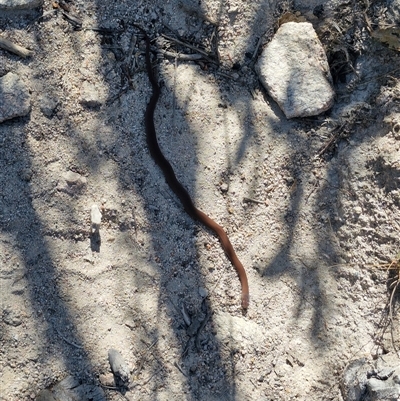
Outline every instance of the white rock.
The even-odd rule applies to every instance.
[[[287,22],[280,27],[272,40],[267,46],[262,53],[256,67],[260,80],[271,96],[278,104],[285,114],[287,118],[302,117],[317,115],[327,110],[333,105],[335,93],[331,85],[331,77],[325,52],[311,24],[306,22],[299,23],[295,22]]]
[[[91,218],[92,230],[96,231],[99,230],[99,229],[101,222],[102,215],[99,208],[96,204],[93,204],[91,207]]]
[[[28,89],[23,81],[15,74],[11,72],[0,78],[0,122],[17,117],[24,116],[28,114],[31,108],[30,101],[30,97]]]
[[[214,323],[217,331],[216,338],[222,343],[228,341],[234,346],[240,349],[243,345],[243,337],[254,343],[262,343],[265,339],[265,332],[263,327],[253,321],[248,320],[242,317],[231,316],[229,313],[223,312],[214,314]]]

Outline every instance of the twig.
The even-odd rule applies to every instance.
[[[133,33],[131,38],[130,47],[128,51],[127,59],[126,63],[129,67],[130,66],[133,54],[133,52],[137,42],[137,37],[135,33]]]
[[[146,351],[141,358],[141,361],[138,368],[136,369],[135,374],[138,374],[141,370],[145,362],[147,356],[149,352],[154,346],[158,341],[158,339],[157,339],[149,346],[148,347]]]
[[[149,378],[139,385],[142,387],[148,383],[158,372],[158,371],[154,373],[149,377]]]
[[[198,330],[196,334],[195,341],[196,347],[199,352],[200,350],[200,335],[205,326],[209,319],[211,315],[211,314],[208,310],[207,313]]]
[[[64,341],[72,346],[73,346],[79,349],[83,349],[85,347],[75,344],[77,343],[75,343],[71,341],[70,341],[63,336],[62,336],[60,332],[56,329],[56,331],[60,338],[64,340]]]
[[[336,140],[338,139],[342,130],[345,125],[345,123],[341,124],[343,125],[338,126],[331,130],[331,134],[332,133],[336,131],[339,131],[339,133],[332,136],[325,145],[318,153],[316,158],[318,158],[322,156],[335,141]]]
[[[256,59],[259,47],[260,47],[262,40],[264,35],[261,35],[258,41],[252,56],[250,60],[250,62],[252,62]]]
[[[184,305],[183,305],[180,311],[181,311],[181,313],[185,322],[188,327],[191,325],[191,320],[187,313],[185,308]]]
[[[178,364],[177,362],[174,362],[174,365],[186,378],[187,376],[182,369]]]
[[[118,391],[119,389],[120,388],[115,386],[111,386],[105,385],[100,383],[100,385],[102,388],[111,389],[109,390],[114,390]]]
[[[223,77],[227,78],[231,80],[235,80],[236,79],[232,76],[226,73],[219,70],[217,71],[218,75],[219,75]]]
[[[0,36],[0,48],[1,48],[8,51],[13,53],[21,57],[25,58],[30,56],[33,55],[33,51],[31,51],[8,40]]]
[[[115,102],[118,99],[125,93],[129,90],[130,86],[129,85],[124,88],[123,88],[116,94],[106,101],[108,106]]]
[[[392,308],[394,295],[395,294],[400,283],[399,278],[398,278],[396,282],[396,284],[393,289],[389,300],[389,316],[391,328],[391,340],[393,348],[396,353],[398,352],[397,348],[395,345],[393,330],[393,306]]]
[[[250,202],[258,204],[265,204],[265,202],[256,200],[251,198],[245,197],[243,199],[244,202]]]
[[[186,344],[182,353],[182,360],[185,357],[188,352],[191,339],[193,338],[191,337],[189,337],[189,338],[186,343]]]
[[[174,52],[167,51],[162,49],[159,49],[158,52],[168,57],[171,57],[177,59],[181,61],[196,61],[204,58],[204,56],[200,54],[182,54]]]
[[[206,60],[217,65],[218,65],[218,62],[212,59],[207,52],[200,49],[194,46],[187,43],[181,41],[172,37],[171,37],[164,34],[162,36],[168,40],[175,42],[175,43],[189,48],[196,51],[198,53],[202,54]]]
[[[251,383],[252,383],[255,388],[257,388],[257,387],[253,380],[251,379],[249,379]]]
[[[61,11],[63,16],[74,28],[78,30],[82,29],[82,25],[83,25],[82,21],[80,18],[65,11]]]
[[[177,93],[176,91],[177,83],[176,85],[177,79],[177,74],[178,62],[178,58],[175,58],[174,63],[174,71],[173,88],[172,93]],[[177,96],[174,95],[173,98],[172,120],[172,121],[175,127],[175,116],[176,108]]]

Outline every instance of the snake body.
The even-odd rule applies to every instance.
[[[247,276],[244,267],[238,258],[230,241],[224,229],[213,220],[200,210],[196,208],[189,194],[176,177],[172,167],[168,160],[166,159],[161,150],[158,143],[154,121],[154,113],[160,94],[160,88],[152,69],[150,53],[150,39],[144,31],[146,42],[146,66],[148,77],[152,87],[152,94],[145,112],[145,122],[146,136],[148,148],[151,155],[156,164],[160,167],[167,183],[171,189],[180,200],[187,214],[207,227],[217,235],[228,258],[235,268],[241,282],[242,289],[241,302],[242,308],[247,309],[249,304],[249,292]]]

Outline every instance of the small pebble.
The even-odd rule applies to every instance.
[[[84,186],[87,182],[87,178],[78,173],[71,171],[67,171],[63,176],[63,177],[68,185]]]
[[[229,185],[226,183],[222,183],[220,187],[221,191],[223,192],[227,192],[229,188]]]

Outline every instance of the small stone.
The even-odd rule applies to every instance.
[[[228,191],[229,187],[230,186],[226,183],[222,183],[220,187],[221,191],[225,193],[226,192]]]
[[[90,254],[88,254],[84,256],[83,259],[86,263],[87,262],[91,264],[94,264],[94,259],[92,255]]]
[[[20,178],[25,181],[28,182],[30,181],[33,175],[33,172],[31,168],[27,167],[28,168],[23,168],[20,172]]]
[[[11,72],[0,78],[0,122],[14,118],[24,116],[29,113],[31,108],[30,101],[30,95],[27,87],[18,75]]]
[[[198,291],[200,296],[203,298],[206,298],[208,295],[208,290],[206,288],[200,287],[199,287]]]
[[[102,105],[102,101],[98,88],[94,85],[86,81],[85,81],[82,86],[81,92],[81,96],[80,100],[83,105],[90,108],[98,108]]]
[[[291,374],[291,370],[288,364],[280,363],[275,366],[274,371],[278,378],[286,377],[289,377]]]
[[[124,394],[124,398],[128,401],[137,401],[137,392],[135,391],[129,391],[129,390]]]
[[[68,185],[76,185],[81,186],[86,184],[87,180],[85,177],[78,173],[71,171],[67,171],[63,176]]]
[[[22,318],[19,312],[14,310],[9,309],[5,309],[3,312],[3,320],[5,324],[16,327],[22,324]]]
[[[64,182],[59,182],[57,186],[57,190],[64,192],[70,195],[73,195],[79,192],[86,186],[87,182],[87,181],[86,177],[85,177],[80,174],[70,171],[69,171],[63,174],[63,176]]]
[[[108,373],[106,374],[102,374],[99,376],[99,380],[102,385],[107,386],[115,386],[114,376],[112,373]]]
[[[51,118],[55,113],[59,103],[58,100],[46,95],[43,95],[40,99],[40,109],[41,111],[46,117]]]

